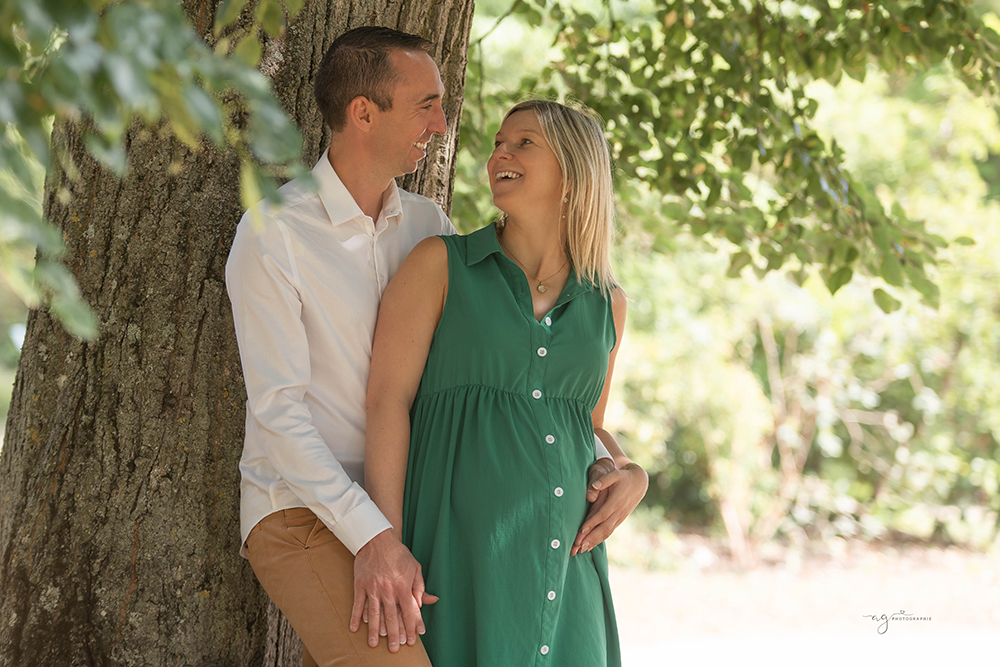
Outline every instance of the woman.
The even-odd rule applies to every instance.
[[[427,625],[423,643],[435,667],[607,666],[621,664],[604,548],[598,541],[623,520],[646,492],[646,472],[628,460],[603,425],[615,355],[624,329],[626,298],[613,279],[609,254],[613,225],[610,159],[600,125],[585,113],[546,100],[515,105],[502,123],[488,167],[494,203],[504,214],[500,221],[470,235],[427,239],[414,249],[385,291],[376,330],[368,394],[366,488],[425,570],[427,589],[441,599],[422,611]],[[595,433],[615,457],[619,469],[603,477],[603,496],[587,485],[587,469],[594,461]],[[587,517],[587,500],[596,501]]]

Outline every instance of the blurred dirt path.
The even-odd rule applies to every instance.
[[[792,552],[776,553],[776,563],[740,573],[711,551],[698,552],[672,572],[650,572],[635,568],[612,567],[611,579],[626,667],[694,664],[703,667],[765,661],[767,665],[837,664],[921,666],[964,657],[996,665],[1000,626],[1000,557],[958,550],[917,547],[876,549],[860,544],[803,556]],[[610,555],[616,560],[616,544],[610,544]]]

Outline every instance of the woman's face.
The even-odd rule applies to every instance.
[[[520,110],[510,115],[503,123],[495,139],[495,148],[487,164],[488,173],[495,206],[509,215],[525,214],[529,213],[547,215],[551,209],[559,210],[562,194],[562,173],[555,155],[545,140],[536,113],[530,110]]]

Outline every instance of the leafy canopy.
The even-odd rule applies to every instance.
[[[661,194],[660,216],[641,215],[661,250],[670,249],[670,235],[662,232],[675,222],[698,234],[724,237],[737,246],[731,257],[730,276],[750,266],[760,275],[783,266],[801,284],[809,267],[817,267],[833,294],[858,272],[881,277],[884,284],[873,291],[874,300],[886,313],[900,307],[894,291],[908,286],[918,290],[927,304],[938,307],[940,291],[928,272],[947,242],[893,202],[882,202],[844,167],[844,151],[835,141],[824,141],[811,124],[819,103],[807,93],[807,83],[823,79],[835,84],[845,75],[863,82],[870,69],[912,72],[948,62],[962,82],[977,94],[997,94],[1000,37],[961,1],[832,2],[684,0],[650,0],[638,3],[603,2],[592,11],[543,0],[517,0],[500,21],[521,17],[530,25],[554,23],[554,57],[540,73],[522,78],[518,92],[494,91],[482,66],[482,38],[474,44],[469,74],[469,127],[463,127],[463,144],[475,163],[484,162],[497,124],[495,106],[505,107],[526,91],[552,98],[579,100],[604,117],[621,182],[642,184]],[[483,196],[471,189],[456,191],[456,217],[482,218]]]

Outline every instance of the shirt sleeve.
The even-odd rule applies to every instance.
[[[436,205],[439,215],[440,215],[441,229],[440,235],[449,235],[447,236],[458,234],[456,229],[450,220],[440,207]]]
[[[594,436],[595,440],[595,448],[596,456],[595,460],[599,460],[602,458],[608,458],[613,460],[613,458],[609,452],[601,439],[595,434]]]
[[[241,466],[254,466],[253,457],[263,464],[261,451],[280,478],[354,554],[376,535],[392,526],[360,485],[351,479],[317,431],[304,397],[310,383],[309,345],[303,323],[297,271],[288,232],[278,218],[248,212],[240,223],[226,267],[226,281],[232,309],[247,393],[248,443]]]

